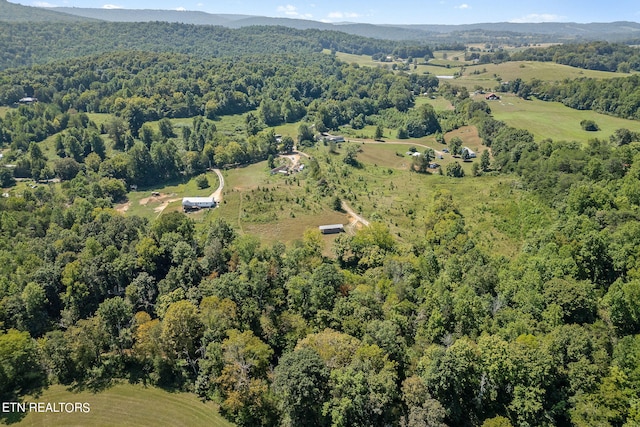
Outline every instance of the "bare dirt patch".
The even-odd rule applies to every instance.
[[[162,202],[169,198],[176,195],[174,194],[176,193],[168,194],[162,193],[158,193],[158,195],[151,195],[151,196],[140,199],[139,204],[145,206],[151,202]]]
[[[125,213],[130,208],[131,204],[131,202],[127,202],[116,206],[115,208],[117,212],[121,213]]]

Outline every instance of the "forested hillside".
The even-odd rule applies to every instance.
[[[35,23],[52,22],[50,21],[68,23],[90,21],[92,19],[64,13],[42,8],[31,7],[27,7],[4,0],[0,0],[0,21],[4,22],[28,22]]]
[[[36,23],[3,23],[0,33],[0,45],[4,47],[0,55],[0,69],[4,69],[102,53],[129,50],[152,52],[171,52],[188,54],[195,58],[226,57],[250,54],[262,54],[295,53],[302,55],[327,49],[338,50],[344,52],[371,55],[377,53],[392,54],[397,47],[416,46],[415,42],[395,42],[348,35],[337,31],[301,30],[276,26],[258,26],[233,29],[217,26],[207,26],[153,22],[139,23],[109,23],[101,22],[76,24],[40,22]],[[426,46],[418,46],[422,51],[421,57],[430,52]]]
[[[217,402],[224,416],[240,426],[470,426],[635,425],[640,423],[640,149],[639,136],[620,128],[612,138],[593,138],[589,143],[543,140],[493,118],[490,103],[471,99],[468,91],[440,84],[436,77],[342,63],[332,55],[316,53],[325,41],[355,48],[359,40],[337,34],[261,28],[234,31],[154,22],[134,27],[121,24],[71,26],[49,45],[32,43],[34,53],[87,34],[87,47],[69,43],[70,55],[95,54],[0,72],[0,183],[5,194],[0,198],[0,399],[11,402],[52,383],[98,391],[120,380],[188,391]],[[309,155],[301,172],[263,188],[254,186],[237,215],[272,205],[325,206],[372,206],[369,225],[337,236],[329,249],[314,225],[292,244],[268,244],[219,217],[211,220],[178,211],[158,213],[152,219],[116,210],[117,203],[131,197],[132,184],[146,192],[167,182],[193,179],[213,167],[228,167],[228,173],[265,160],[263,176],[280,153],[291,154],[294,143]],[[404,152],[394,152],[411,170],[362,159],[362,144],[317,142],[314,134],[323,131],[363,132],[374,127],[379,141],[392,133],[412,144],[448,144],[455,157],[440,174],[428,165],[434,150],[407,159]],[[469,169],[470,151],[448,132],[462,128],[476,130],[485,148]],[[214,59],[209,37],[246,44],[247,51]],[[635,94],[640,83],[633,77],[612,82]],[[579,88],[568,81],[561,86],[565,97],[578,96]],[[274,126],[286,125],[297,134],[276,137]],[[90,51],[91,40],[103,39],[107,52]],[[232,115],[237,126],[223,132],[217,126]],[[61,28],[50,24],[34,32],[37,38]],[[393,213],[376,207],[384,199],[393,198]],[[172,37],[179,51],[159,52]],[[398,213],[412,223],[399,233]],[[139,33],[141,44],[119,46]],[[446,102],[448,107],[437,112],[430,101]],[[404,47],[372,43],[372,48],[399,49]],[[637,107],[629,103],[628,117],[637,117]],[[1,34],[23,33],[17,24]],[[366,145],[394,146],[367,138]],[[124,46],[149,49],[112,52]],[[203,39],[199,45],[188,45],[195,36]]]

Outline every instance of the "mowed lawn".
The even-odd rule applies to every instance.
[[[524,100],[513,95],[500,94],[502,98],[498,101],[490,101],[488,104],[495,118],[504,122],[513,127],[528,130],[534,134],[536,141],[549,138],[555,141],[572,141],[585,142],[595,138],[607,140],[614,133],[616,129],[625,128],[635,132],[640,132],[640,121],[628,120],[598,113],[588,110],[577,110],[569,108],[558,102],[546,102],[535,99]],[[593,120],[599,127],[601,131],[591,132],[583,130],[580,125],[581,120]],[[476,95],[475,99],[484,101],[484,95]]]
[[[39,396],[25,399],[25,401],[50,403],[63,402],[87,402],[90,406],[90,413],[28,413],[21,421],[10,425],[21,426],[202,426],[225,427],[233,426],[218,413],[216,405],[211,402],[204,403],[193,393],[169,392],[158,388],[127,384],[118,384],[106,390],[96,393],[85,391],[77,393],[67,390],[64,386],[56,385],[50,387]]]

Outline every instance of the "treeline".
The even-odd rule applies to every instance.
[[[640,54],[637,49],[625,44],[596,41],[587,43],[567,43],[554,45],[543,48],[530,48],[520,51],[510,53],[503,50],[499,50],[495,52],[468,52],[465,56],[465,60],[477,60],[480,64],[489,63],[499,63],[509,61],[528,61],[551,62],[585,69],[627,73],[631,71],[640,71]]]
[[[0,33],[0,43],[3,47],[0,57],[0,70],[50,62],[90,55],[128,50],[135,51],[183,53],[198,58],[225,57],[259,54],[294,54],[302,55],[327,49],[356,54],[392,53],[396,48],[415,45],[415,42],[390,41],[351,35],[335,31],[301,30],[279,26],[260,26],[231,29],[225,27],[153,22],[126,23],[108,22],[78,23],[56,23],[38,22],[34,23],[3,23],[3,29]],[[430,51],[428,47],[420,47],[424,52]]]

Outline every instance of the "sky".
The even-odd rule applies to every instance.
[[[29,6],[50,7],[114,8],[135,9],[162,9],[200,11],[216,14],[239,14],[304,19],[326,22],[351,22],[381,24],[464,24],[494,22],[575,22],[579,23],[625,21],[640,22],[640,2],[636,0],[612,0],[608,1],[584,0],[539,0],[535,1],[503,0],[324,0],[299,1],[293,0],[227,0],[223,1],[185,0],[9,0],[13,2]]]

